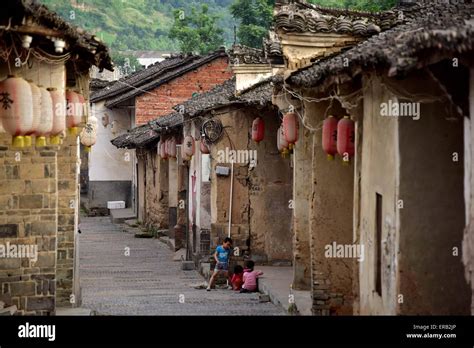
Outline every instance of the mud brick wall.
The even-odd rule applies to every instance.
[[[77,137],[67,137],[58,152],[58,234],[57,267],[56,273],[57,279],[57,292],[56,294],[57,306],[62,307],[73,307],[80,301],[78,293],[74,293],[74,264],[75,242],[78,221],[79,181],[79,177],[80,163],[78,155],[78,142]]]
[[[146,209],[147,209],[145,222],[148,226],[159,229],[168,229],[169,216],[168,201],[168,161],[160,158],[157,153],[156,146],[147,149],[145,167],[146,165],[146,189],[145,193],[146,197]]]
[[[0,300],[9,305],[17,305],[19,314],[48,315],[54,314],[56,289],[55,272],[57,251],[57,148],[45,148],[39,151],[31,149],[22,151],[10,148],[11,137],[5,134],[0,134],[0,245],[28,245],[37,246],[37,262],[32,258],[0,258]]]

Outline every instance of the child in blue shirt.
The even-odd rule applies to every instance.
[[[228,274],[229,258],[231,251],[232,243],[232,239],[227,236],[224,240],[223,244],[218,246],[213,256],[216,261],[216,265],[213,273],[209,282],[209,284],[206,290],[209,292],[214,285],[215,279],[219,273],[223,273],[226,278],[228,278]]]

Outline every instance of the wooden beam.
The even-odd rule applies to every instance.
[[[38,35],[44,36],[57,37],[62,37],[64,36],[61,32],[51,29],[39,26],[33,25],[24,25],[22,26],[18,27],[14,27],[10,30],[23,34]]]

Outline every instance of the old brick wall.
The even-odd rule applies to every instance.
[[[174,79],[136,98],[135,102],[136,108],[136,125],[142,125],[158,117],[166,115],[173,111],[172,107],[191,98],[194,92],[201,93],[209,90],[215,86],[224,82],[232,77],[232,73],[228,66],[228,60],[225,56],[214,60],[196,69]]]
[[[56,280],[55,267],[56,267],[57,227],[57,148],[45,148],[38,151],[31,149],[19,151],[10,147],[11,137],[6,134],[0,134],[0,244],[4,246],[8,243],[16,245],[26,245],[37,246],[37,263],[31,258],[0,258],[0,300],[9,305],[17,305],[20,314],[31,314],[46,315],[53,314],[55,310]]]
[[[74,276],[74,252],[77,227],[78,222],[79,178],[79,163],[78,148],[79,145],[77,137],[66,137],[58,153],[58,238],[57,261],[57,292],[56,294],[57,306],[62,307],[75,306],[79,300],[78,294],[73,291],[74,286],[73,282]]]

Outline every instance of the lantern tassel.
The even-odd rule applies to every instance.
[[[46,137],[42,136],[38,136],[40,137],[36,137],[36,147],[45,147],[46,145]]]
[[[69,136],[74,137],[78,135],[78,127],[72,127],[68,128],[68,135],[71,135]]]
[[[32,137],[30,136],[25,136],[24,139],[24,146],[30,148],[28,147],[32,147]]]
[[[12,146],[18,148],[23,148],[25,147],[25,143],[24,138],[23,136],[14,136],[12,139]]]
[[[61,144],[61,140],[59,135],[55,135],[50,137],[50,144],[53,145],[59,145]]]

